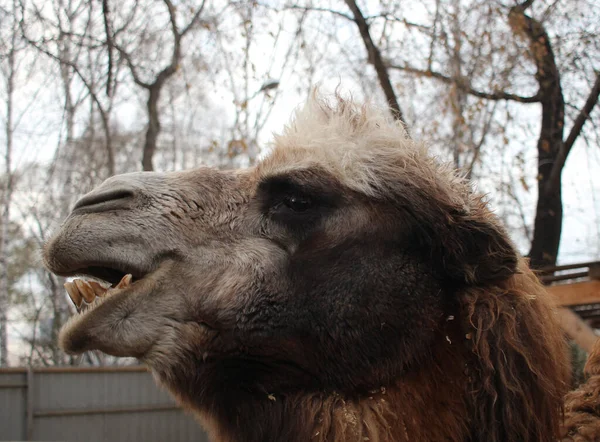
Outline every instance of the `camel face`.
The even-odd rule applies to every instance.
[[[186,400],[205,406],[222,397],[224,390],[279,392],[315,389],[361,392],[388,384],[426,356],[453,306],[456,287],[501,280],[514,272],[517,254],[480,199],[472,195],[469,188],[431,160],[424,149],[405,139],[403,132],[376,118],[368,118],[351,108],[334,115],[325,108],[308,106],[276,140],[273,152],[257,166],[243,171],[219,171],[206,168],[176,173],[137,173],[113,177],[80,200],[55,236],[46,245],[44,255],[47,268],[58,274],[91,276],[115,284],[126,274],[134,276],[131,285],[109,291],[67,324],[61,333],[61,345],[70,354],[95,349],[114,355],[138,357],[148,363],[162,380]]]
[[[90,275],[115,284],[126,274],[133,274],[133,283],[127,287],[111,291],[72,319],[62,332],[61,343],[66,351],[77,353],[94,348],[115,355],[138,357],[158,366],[178,360],[182,351],[196,353],[199,364],[222,363],[227,357],[243,366],[245,358],[281,358],[282,370],[301,372],[300,382],[372,385],[392,373],[380,373],[374,368],[394,362],[398,370],[428,344],[443,313],[441,289],[412,240],[415,228],[408,219],[402,222],[401,232],[383,204],[345,187],[325,171],[316,166],[277,173],[259,171],[225,172],[208,169],[166,174],[142,173],[112,177],[80,201],[46,249],[47,266],[60,275]],[[356,350],[370,357],[356,363],[355,373],[348,372],[350,357]],[[344,372],[349,379],[336,379]]]

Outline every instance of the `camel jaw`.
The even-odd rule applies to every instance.
[[[59,334],[59,346],[68,354],[79,354],[91,350],[98,350],[110,355],[122,357],[134,357],[143,360],[163,338],[185,322],[180,303],[170,296],[168,302],[165,295],[168,291],[166,275],[171,267],[171,262],[163,262],[157,269],[132,282],[127,275],[116,287],[98,289],[99,284],[94,281],[77,280],[67,283],[67,290],[77,305],[80,295],[82,299],[80,312],[75,314],[62,328]],[[93,290],[105,292],[92,298]],[[85,301],[88,305],[83,307]]]
[[[69,354],[80,354],[94,349],[116,357],[133,357],[154,366],[156,361],[170,360],[171,351],[181,343],[183,335],[192,334],[201,348],[206,343],[207,349],[200,349],[200,354],[208,356],[208,347],[220,332],[203,316],[189,315],[189,287],[179,271],[181,258],[174,252],[148,253],[134,265],[128,260],[118,260],[123,256],[132,256],[131,248],[113,257],[100,247],[92,248],[89,254],[83,252],[76,241],[65,241],[61,232],[46,245],[44,253],[47,268],[57,275],[76,278],[65,284],[66,291],[78,310],[60,330],[58,342],[61,349]],[[81,259],[75,260],[71,257],[75,254]]]
[[[59,333],[59,347],[68,354],[79,354],[89,350],[99,350],[115,356],[136,356],[132,354],[127,354],[113,345],[108,345],[111,334],[106,334],[100,339],[100,333],[95,333],[94,329],[101,327],[102,321],[110,322],[110,317],[113,311],[123,308],[124,298],[130,295],[135,289],[131,283],[119,288],[115,287],[105,288],[93,280],[75,279],[74,281],[65,283],[65,289],[78,311],[64,324]],[[145,352],[139,345],[135,352],[141,355]],[[97,286],[101,286],[101,290],[97,290]]]

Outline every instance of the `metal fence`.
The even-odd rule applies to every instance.
[[[51,367],[30,369],[22,368],[0,369],[0,441],[130,442],[182,442],[186,441],[207,442],[208,438],[194,418],[183,411],[166,392],[157,387],[150,373],[144,367],[75,368]]]

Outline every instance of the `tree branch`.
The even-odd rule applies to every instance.
[[[176,40],[180,38],[180,34],[177,26],[176,19],[176,12],[175,7],[171,1],[169,0],[163,0],[163,1],[167,7],[167,8],[169,15],[169,20],[171,27],[172,33],[174,37]]]
[[[113,51],[114,47],[112,41],[110,30],[110,18],[109,16],[110,12],[108,2],[108,0],[102,0],[102,11],[106,40],[108,60],[107,73],[106,94],[109,98],[112,92],[111,89],[112,78],[113,60]]]
[[[415,68],[410,66],[406,66],[387,64],[389,68],[400,70],[421,76],[434,78],[449,84],[457,84],[458,87],[469,94],[481,98],[492,100],[503,100],[514,101],[524,103],[535,103],[540,102],[540,98],[539,94],[527,97],[505,92],[504,91],[490,92],[480,91],[471,87],[462,79],[455,79],[451,77],[435,71],[427,69],[426,70]]]
[[[138,85],[148,90],[158,85],[162,85],[166,80],[176,72],[181,58],[181,40],[198,22],[203,11],[206,1],[203,1],[201,5],[185,28],[180,32],[176,22],[176,9],[171,0],[163,0],[168,9],[170,25],[174,40],[173,51],[171,57],[171,62],[159,72],[152,83],[145,82],[140,78],[129,54],[124,49],[119,46],[115,45],[115,47],[124,58],[131,72],[134,82]]]
[[[123,58],[127,64],[131,73],[133,79],[136,84],[141,87],[148,89],[151,87],[151,84],[143,81],[139,76],[130,56],[120,45],[115,44],[114,46]]]
[[[581,110],[575,120],[572,128],[564,144],[565,150],[568,152],[572,147],[575,141],[580,134],[583,126],[589,117],[600,96],[600,73],[598,71],[595,82],[583,108]]]
[[[122,26],[113,30],[113,40],[117,38],[121,33],[128,29],[130,25],[135,17],[139,4],[139,0],[133,0],[133,6],[131,7],[131,11],[127,18],[122,21]],[[114,22],[113,25],[114,27]]]
[[[557,156],[552,169],[550,179],[548,185],[552,188],[559,184],[560,176],[565,163],[574,143],[580,134],[585,123],[588,119],[600,96],[600,71],[596,76],[594,84],[583,107],[577,116],[570,131]]]
[[[403,123],[408,133],[406,122],[400,107],[389,77],[389,73],[378,48],[374,43],[370,34],[369,27],[361,11],[354,0],[344,0],[354,15],[354,21],[357,25],[367,51],[369,59],[373,64],[375,68],[380,84],[386,97],[387,102],[395,119]]]
[[[533,3],[534,0],[527,0],[522,3],[516,6],[515,8],[517,8],[522,12],[526,11]]]
[[[420,30],[424,32],[431,32],[432,28],[428,26],[413,22],[406,20],[408,19],[398,17],[391,13],[387,12],[383,12],[380,14],[365,17],[365,20],[369,22],[375,19],[382,18],[388,21],[398,22],[404,24],[408,28],[415,28]]]
[[[194,16],[187,26],[181,31],[180,36],[181,38],[185,36],[190,30],[194,26],[197,24],[206,4],[206,0],[204,0],[197,11],[196,12]]]
[[[315,11],[316,12],[326,12],[353,22],[356,22],[352,17],[339,11],[327,8],[317,7],[307,7],[296,5],[289,5],[283,9],[295,10],[299,10],[305,12]]]
[[[432,66],[433,62],[433,58],[435,50],[435,46],[437,41],[437,27],[439,22],[440,16],[440,0],[436,0],[435,7],[435,14],[432,28],[431,40],[429,50],[429,54],[427,62],[428,70],[431,71]]]
[[[106,110],[104,108],[92,84],[88,81],[79,68],[76,63],[70,60],[66,60],[39,45],[28,37],[22,31],[23,38],[33,47],[40,52],[59,63],[72,69],[83,84],[89,93],[89,95],[100,113],[106,140],[105,146],[107,151],[108,167],[110,174],[114,174],[114,155],[110,141],[110,128]]]
[[[424,25],[408,21],[404,18],[400,18],[389,12],[383,12],[377,15],[365,16],[364,19],[368,22],[375,19],[382,18],[386,20],[402,23],[409,28],[416,28],[426,32],[430,31],[430,28]],[[356,22],[353,17],[342,12],[330,8],[293,5],[289,5],[283,8],[285,10],[299,10],[305,12],[325,12],[342,18],[349,21]]]

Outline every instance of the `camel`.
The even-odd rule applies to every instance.
[[[588,381],[574,391],[568,393],[565,399],[565,417],[563,425],[561,427],[560,440],[563,442],[595,442],[600,441],[600,340],[597,340],[586,362],[585,371],[588,377]]]
[[[67,284],[67,291],[81,310],[61,329],[60,346],[71,355],[97,349],[110,355],[136,357],[150,368],[157,381],[199,419],[213,441],[388,441],[525,442],[558,440],[565,426],[561,426],[570,373],[566,345],[552,301],[480,194],[446,165],[431,156],[423,144],[409,139],[404,129],[377,106],[314,94],[275,139],[270,153],[255,166],[241,170],[200,169],[166,173],[142,172],[113,176],[77,202],[71,214],[44,247],[44,265],[57,275],[83,277]],[[582,426],[575,425],[566,432],[575,438]]]

